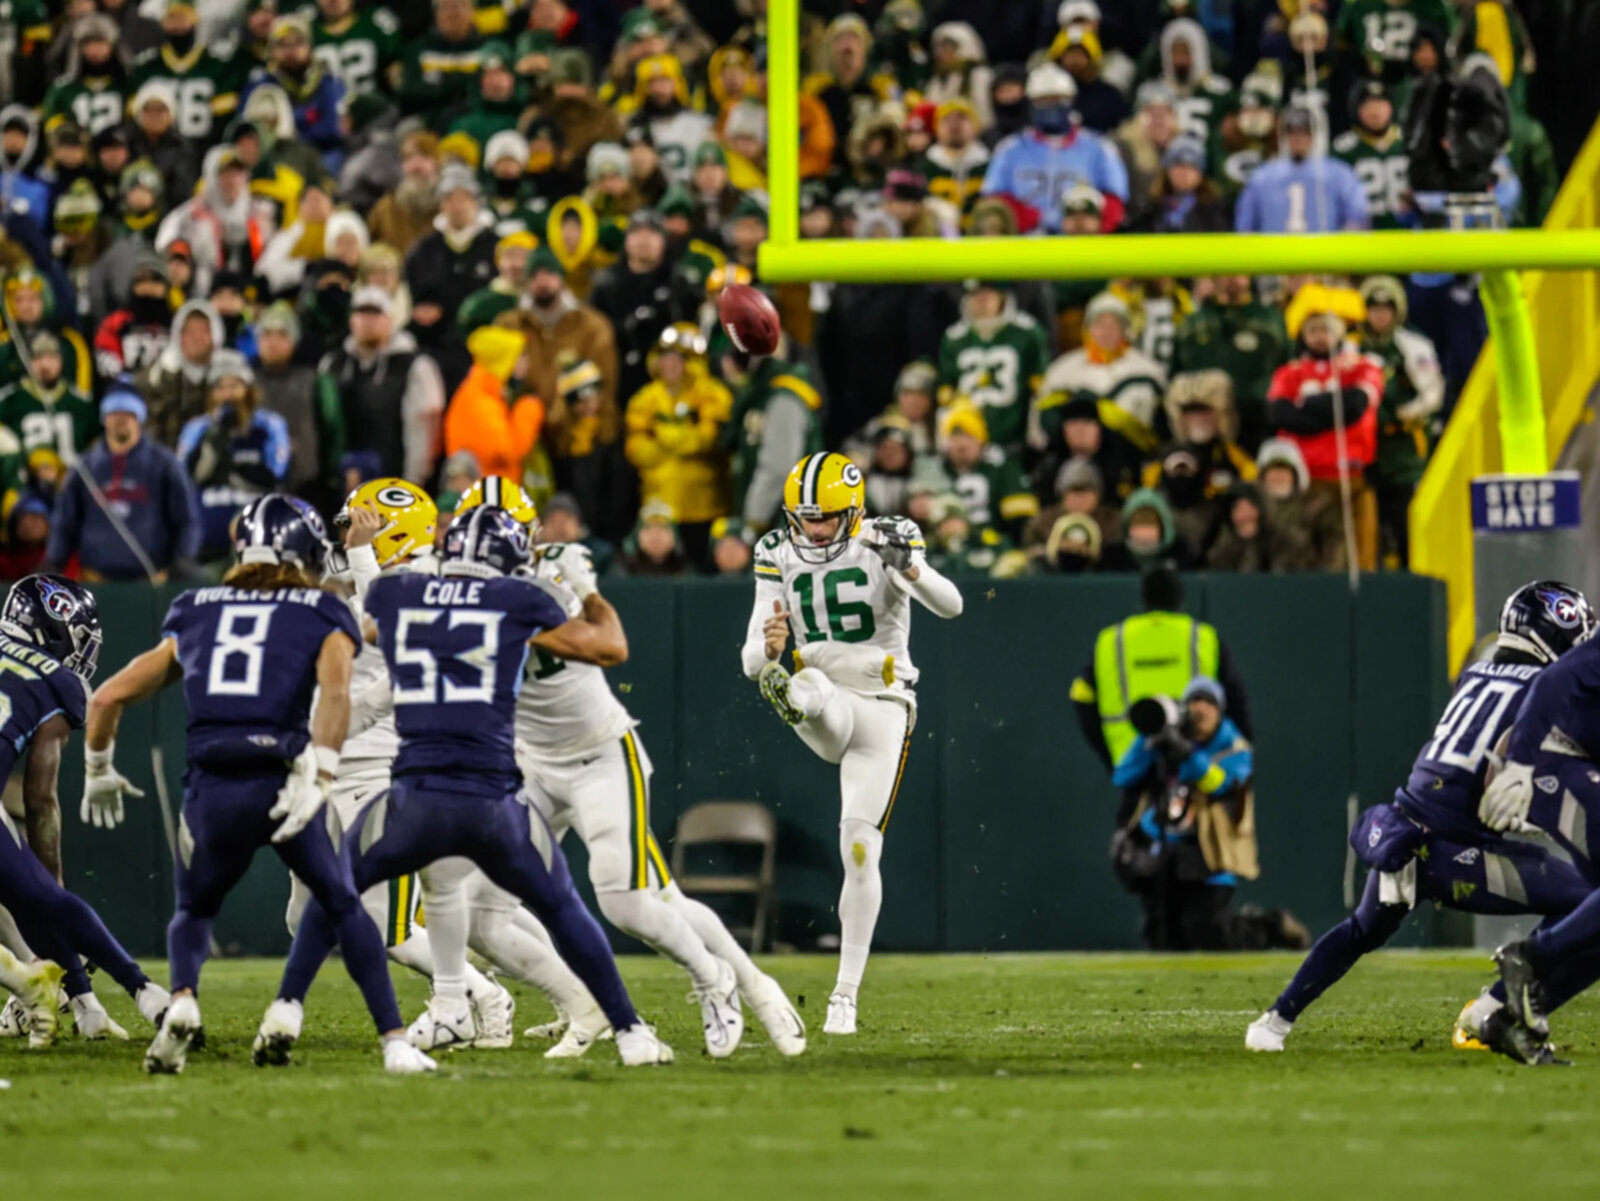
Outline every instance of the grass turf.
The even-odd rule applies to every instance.
[[[798,1061],[781,1060],[755,1024],[734,1060],[704,1059],[682,975],[658,959],[630,958],[622,965],[638,1004],[679,1052],[675,1067],[622,1072],[608,1043],[577,1063],[547,1064],[536,1045],[446,1056],[437,1078],[386,1077],[356,992],[335,963],[317,986],[295,1066],[255,1070],[247,1047],[280,965],[263,961],[216,962],[208,968],[203,999],[210,1045],[179,1078],[144,1078],[138,1067],[147,1031],[122,995],[106,1001],[133,1034],[133,1044],[66,1041],[44,1055],[0,1042],[0,1147],[8,1196],[249,1198],[490,1197],[514,1189],[588,1197],[914,1198],[1215,1196],[1600,1197],[1600,999],[1582,997],[1557,1017],[1557,1037],[1579,1063],[1574,1069],[1526,1070],[1489,1054],[1453,1052],[1448,1039],[1455,1012],[1486,978],[1486,960],[1468,953],[1395,953],[1373,957],[1305,1017],[1282,1057],[1246,1054],[1243,1027],[1272,999],[1296,961],[1291,957],[1009,956],[880,957],[873,959],[856,1039],[824,1039],[819,1032],[834,961],[813,956],[774,960],[768,966],[804,1004],[812,1048]],[[403,1008],[414,1013],[424,998],[419,981],[397,975]],[[542,1000],[523,992],[518,1028],[547,1017]]]

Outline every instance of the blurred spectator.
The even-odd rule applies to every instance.
[[[283,90],[292,104],[297,137],[322,154],[327,171],[336,175],[346,152],[339,117],[345,96],[345,84],[312,55],[311,21],[304,15],[291,14],[278,17],[273,23],[269,40],[267,65],[253,70],[240,100],[247,106],[251,90],[266,84],[275,84]]]
[[[1056,474],[1051,491],[1056,501],[1041,510],[1029,524],[1024,536],[1024,546],[1033,551],[1046,542],[1063,516],[1076,515],[1093,518],[1097,535],[1105,541],[1116,541],[1120,535],[1120,516],[1119,505],[1105,502],[1103,481],[1097,467],[1088,458],[1073,458],[1064,463]]]
[[[1039,226],[1051,233],[1061,230],[1061,203],[1069,186],[1079,181],[1090,185],[1106,197],[1106,228],[1118,226],[1129,197],[1128,173],[1113,145],[1074,123],[1073,102],[1076,92],[1071,76],[1053,63],[1044,63],[1028,75],[1029,127],[996,147],[982,186],[983,195],[1002,195],[1017,211],[1020,231],[1027,232]]]
[[[1352,166],[1364,190],[1372,226],[1376,229],[1391,229],[1400,226],[1409,210],[1409,161],[1404,138],[1395,118],[1394,106],[1385,85],[1377,79],[1367,79],[1357,83],[1351,94],[1349,115],[1351,127],[1333,141],[1334,157]]]
[[[1163,177],[1162,159],[1167,149],[1184,133],[1179,117],[1177,96],[1163,82],[1151,81],[1139,86],[1134,115],[1122,123],[1113,136],[1113,144],[1123,161],[1129,178],[1128,196],[1143,201]]]
[[[1335,34],[1339,50],[1361,60],[1367,74],[1377,74],[1389,85],[1399,81],[1409,73],[1414,40],[1420,30],[1430,26],[1436,30],[1447,30],[1455,23],[1447,0],[1347,0],[1338,13]]]
[[[719,576],[743,576],[749,571],[752,560],[751,546],[745,537],[742,523],[737,517],[725,517],[714,521],[711,526],[713,573]]]
[[[1365,229],[1369,222],[1366,197],[1360,181],[1348,163],[1315,152],[1314,116],[1308,108],[1292,106],[1281,117],[1282,143],[1287,152],[1285,156],[1263,164],[1251,176],[1237,203],[1235,227],[1241,233],[1318,233]]]
[[[434,222],[434,231],[422,237],[405,257],[405,277],[413,298],[413,321],[421,317],[425,325],[433,326],[444,320],[452,330],[455,316],[471,294],[488,283],[495,271],[494,262],[496,242],[492,215],[480,205],[480,186],[472,173],[464,168],[451,167],[442,174],[439,187],[441,212]],[[437,307],[437,312],[418,314],[425,303]],[[463,0],[444,0],[456,4]]]
[[[117,177],[116,204],[110,223],[112,243],[90,269],[89,306],[91,319],[97,324],[120,305],[130,293],[134,269],[153,255],[156,231],[163,212],[165,182],[158,169],[147,160],[138,160],[125,166]]]
[[[626,454],[639,475],[642,504],[662,503],[674,513],[681,545],[689,561],[702,568],[709,563],[711,523],[729,514],[727,455],[722,443],[721,430],[731,414],[733,398],[726,386],[708,373],[705,338],[692,323],[678,323],[664,330],[647,360],[652,382],[631,397],[626,408]]]
[[[42,116],[47,126],[67,117],[73,119],[91,136],[122,121],[130,96],[127,62],[119,47],[120,33],[116,21],[106,13],[90,11],[72,23],[70,48],[62,76],[51,83],[42,103]]]
[[[875,110],[880,101],[887,99],[890,83],[888,79],[869,75],[872,38],[866,22],[853,13],[836,17],[828,26],[824,41],[824,74],[805,80],[805,90],[816,96],[826,108],[838,137],[835,150],[835,163],[845,165],[849,142],[855,141],[854,129],[862,114]]]
[[[1162,174],[1129,226],[1136,232],[1167,233],[1217,233],[1231,230],[1230,214],[1218,188],[1205,174],[1206,149],[1199,140],[1184,135],[1170,143],[1161,158]]]
[[[592,86],[592,68],[586,54],[576,50],[560,50],[549,55],[550,96],[538,106],[539,116],[551,120],[559,132],[559,168],[576,173],[582,170],[592,147],[598,142],[618,142],[623,135],[623,124],[617,113],[596,95]]]
[[[714,121],[705,113],[690,107],[689,87],[679,60],[671,55],[660,55],[643,60],[638,67],[634,109],[629,121],[630,129],[643,130],[660,156],[662,168],[670,183],[687,183],[691,159],[698,147],[714,135]]]
[[[961,321],[945,330],[939,346],[939,397],[942,402],[959,394],[978,407],[998,448],[1007,454],[1020,451],[1031,419],[1030,402],[1044,376],[1048,355],[1044,333],[1032,316],[1018,310],[1011,285],[1005,282],[970,280],[965,284]]]
[[[991,444],[983,411],[965,397],[957,397],[941,411],[940,430],[943,445],[941,490],[952,493],[962,501],[963,514],[972,526],[996,530],[1012,542],[1019,542],[1029,523],[1039,514],[1039,504],[1018,461],[1006,455],[1001,447]]]
[[[1210,570],[1240,573],[1260,573],[1274,570],[1273,543],[1261,494],[1254,484],[1238,481],[1221,498],[1222,518],[1221,526],[1205,558],[1205,566]]]
[[[607,402],[604,377],[596,364],[587,360],[570,361],[557,378],[558,402],[550,417],[553,433],[550,446],[556,485],[560,490],[571,493],[593,525],[596,534],[610,543],[619,542],[633,526],[636,509],[636,477],[626,457],[621,416],[614,402]]]
[[[344,452],[344,412],[336,393],[317,389],[315,368],[296,359],[300,328],[292,307],[281,301],[267,308],[257,319],[255,328],[258,359],[256,381],[262,410],[282,416],[289,433],[290,461],[284,483],[287,491],[322,502],[337,496],[337,472]]]
[[[1144,459],[1157,448],[1154,434],[1111,400],[1097,400],[1091,391],[1044,394],[1038,406],[1039,425],[1038,440],[1044,444],[1044,452],[1035,468],[1036,491],[1047,489],[1068,460],[1083,459],[1092,463],[1100,473],[1105,501],[1118,506],[1140,483]]]
[[[993,78],[982,40],[971,25],[963,21],[947,21],[933,28],[931,37],[932,59],[930,75],[923,89],[924,99],[939,106],[958,100],[965,101],[975,112],[978,126],[984,128],[991,124],[994,116],[990,107]]]
[[[436,136],[427,132],[414,132],[402,142],[402,179],[396,187],[377,201],[368,217],[368,226],[374,240],[390,245],[404,255],[431,230],[439,209],[438,185],[440,173]]]
[[[570,494],[558,492],[552,496],[540,507],[540,536],[543,543],[582,543],[589,551],[598,572],[604,574],[611,568],[615,555],[615,547],[607,541],[591,535],[583,519],[582,512],[575,497]]]
[[[167,268],[158,258],[148,258],[133,268],[127,304],[108,314],[95,331],[94,348],[97,372],[104,382],[126,373],[139,372],[153,364],[167,346],[173,314]]]
[[[51,283],[36,270],[25,268],[11,274],[4,280],[3,297],[7,319],[5,326],[6,340],[0,343],[0,385],[18,382],[28,374],[22,351],[36,334],[49,333],[57,339],[56,351],[60,358],[60,377],[80,391],[87,392],[93,387],[93,366],[88,346],[72,322],[75,314],[59,312]]]
[[[485,286],[470,294],[459,309],[455,319],[463,336],[469,335],[475,330],[496,321],[502,314],[515,312],[527,289],[529,259],[539,240],[531,233],[517,232],[499,238],[494,253],[496,274]]]
[[[1405,148],[1410,160],[1410,184],[1414,193],[1479,194],[1495,191],[1495,162],[1511,139],[1510,105],[1494,58],[1479,52],[1462,60],[1453,77],[1440,73],[1419,79],[1411,94],[1404,120]]]
[[[698,304],[673,273],[673,265],[665,258],[665,233],[660,217],[652,210],[640,210],[630,218],[620,258],[597,276],[591,296],[592,305],[612,323],[618,360],[617,394],[631,397],[650,380],[646,358],[667,325],[694,317]]]
[[[161,580],[171,573],[184,574],[199,548],[200,527],[195,499],[182,464],[171,451],[143,436],[147,409],[142,397],[129,389],[112,389],[101,402],[106,437],[83,455],[80,471],[68,476],[57,497],[45,559],[46,571],[61,572],[76,558],[82,578],[87,580],[146,579],[146,560]],[[100,496],[92,494],[85,477],[93,482]]]
[[[1122,541],[1106,550],[1102,560],[1104,570],[1123,572],[1144,572],[1155,566],[1168,564],[1180,570],[1188,570],[1196,566],[1196,558],[1189,545],[1180,534],[1171,507],[1163,494],[1154,488],[1141,488],[1129,495],[1121,510]]]
[[[1077,88],[1076,108],[1085,126],[1098,133],[1110,135],[1129,115],[1128,103],[1121,90],[1101,77],[1103,51],[1097,34],[1085,25],[1061,29],[1049,47],[1048,56],[1071,75]]]
[[[902,515],[906,509],[916,465],[916,456],[913,449],[911,427],[903,418],[891,412],[871,425],[870,458],[865,468],[867,512],[876,516]]]
[[[1208,542],[1217,513],[1216,500],[1237,482],[1255,478],[1255,462],[1234,444],[1228,432],[1234,425],[1230,380],[1222,371],[1208,371],[1175,377],[1165,403],[1173,438],[1145,469],[1143,482],[1146,487],[1159,487],[1173,509],[1181,535],[1192,548],[1203,549]]]
[[[400,78],[394,94],[404,112],[423,115],[436,133],[447,114],[467,102],[476,79],[479,53],[484,41],[473,23],[473,0],[434,0],[432,26],[424,35],[404,44],[400,55]]]
[[[162,251],[180,241],[188,245],[194,256],[197,290],[203,294],[209,287],[211,275],[223,267],[250,272],[259,247],[264,244],[267,231],[262,230],[253,212],[246,167],[230,147],[209,158],[203,186],[199,192],[173,209],[160,224],[154,245]],[[156,162],[169,182],[168,196],[188,196],[191,189],[180,190],[178,177]]]
[[[1235,99],[1226,75],[1213,70],[1213,47],[1200,23],[1187,16],[1166,22],[1155,48],[1159,55],[1161,80],[1176,98],[1179,127],[1186,134],[1206,145],[1217,136],[1223,116],[1235,106]],[[1224,60],[1215,65],[1224,72],[1227,66]]]
[[[1218,161],[1216,179],[1224,194],[1232,202],[1261,164],[1278,157],[1278,108],[1282,92],[1282,79],[1275,74],[1257,70],[1246,77],[1240,89],[1238,110],[1224,117],[1218,141],[1212,152]]]
[[[15,382],[0,387],[0,423],[15,433],[21,443],[20,451],[25,457],[40,449],[49,449],[70,467],[99,435],[99,413],[91,396],[63,378],[64,364],[62,341],[48,330],[40,329],[27,342],[31,369]]]
[[[343,412],[345,462],[358,455],[371,468],[362,477],[397,476],[419,483],[429,479],[439,455],[441,422],[446,396],[438,365],[419,349],[411,333],[393,329],[393,299],[383,290],[369,285],[358,290],[351,301],[349,336],[323,357],[318,368],[322,411],[337,407]]]
[[[981,142],[991,151],[1002,141],[1025,130],[1028,122],[1028,103],[1026,95],[1027,70],[1018,63],[1002,63],[995,68],[991,92],[991,109],[994,115],[993,125],[980,131]]]
[[[517,315],[518,325],[528,339],[528,364],[524,380],[533,395],[557,401],[564,356],[593,364],[598,374],[601,406],[617,424],[617,353],[612,323],[593,306],[578,300],[566,285],[564,268],[559,258],[547,247],[540,247],[528,257],[528,295]],[[555,432],[564,426],[564,415],[557,406],[549,409],[548,421]]]
[[[722,355],[722,377],[734,391],[734,405],[723,431],[723,446],[731,456],[731,502],[733,514],[742,518],[746,528],[759,535],[772,528],[781,505],[784,480],[803,454],[821,449],[819,413],[823,401],[807,378],[803,367],[772,356],[753,361],[731,350]]]
[[[242,506],[282,485],[290,463],[290,437],[287,422],[278,413],[260,408],[261,395],[247,360],[236,351],[220,349],[213,355],[207,376],[206,412],[184,423],[176,448],[177,457],[185,464],[198,496],[201,525],[199,560],[206,563],[229,557],[232,552],[231,525]]]
[[[1101,72],[1106,81],[1125,95],[1133,91],[1137,70],[1135,63],[1119,49],[1106,43],[1106,37],[1102,30],[1103,18],[1099,4],[1094,0],[1062,0],[1052,14],[1046,5],[1047,20],[1051,14],[1060,30],[1093,33],[1104,48],[1101,64]]]
[[[1091,300],[1085,312],[1085,341],[1082,348],[1058,357],[1047,369],[1040,389],[1045,392],[1073,393],[1082,391],[1111,400],[1145,431],[1155,431],[1166,380],[1166,370],[1131,344],[1131,320],[1127,304],[1107,291]]]
[[[1289,340],[1281,308],[1257,301],[1249,276],[1219,276],[1203,305],[1188,317],[1179,328],[1174,353],[1174,371],[1221,370],[1233,380],[1233,399],[1238,421],[1238,441],[1246,451],[1253,451],[1264,435],[1267,396],[1275,370],[1287,359]]]
[[[1016,552],[1004,535],[992,527],[974,523],[959,496],[947,493],[939,496],[934,505],[931,524],[927,536],[929,563],[949,576],[1007,577],[1021,574],[1026,564],[1025,558]]]
[[[1298,444],[1285,438],[1270,438],[1263,443],[1257,456],[1258,475],[1268,526],[1273,530],[1272,568],[1280,572],[1335,571],[1344,569],[1348,558],[1338,497],[1326,491],[1310,493],[1310,477]]]
[[[689,569],[689,564],[679,540],[677,527],[671,507],[661,502],[651,502],[641,506],[637,526],[624,542],[619,564],[621,571],[628,576],[658,577],[684,575]]]
[[[66,469],[55,452],[47,448],[40,448],[28,456],[26,469],[21,479],[7,489],[0,501],[0,519],[4,524],[3,546],[0,550],[0,577],[15,579],[43,569],[55,500],[66,474]]]
[[[953,205],[963,214],[969,213],[979,194],[990,157],[989,149],[978,139],[978,123],[973,106],[958,97],[939,106],[935,116],[935,139],[920,160],[917,168],[926,179],[931,194]]]
[[[254,331],[251,325],[253,311],[245,296],[249,284],[241,274],[225,269],[214,276],[209,298],[223,325],[224,344],[227,348],[238,350],[248,358],[255,356]]]
[[[134,125],[131,137],[130,151],[135,157],[150,160],[168,182],[168,195],[187,198],[193,193],[197,175],[194,149],[178,132],[175,125],[178,102],[175,84],[168,79],[156,78],[145,82],[133,97],[131,108]]]
[[[478,74],[468,106],[449,123],[449,134],[467,134],[482,152],[482,164],[486,169],[494,165],[488,154],[488,142],[498,134],[515,131],[518,120],[526,104],[513,69],[512,51],[509,44],[497,38],[483,43],[478,52]]]
[[[536,445],[544,418],[544,405],[541,399],[521,393],[514,380],[527,343],[521,332],[499,326],[485,326],[470,333],[466,343],[474,365],[449,402],[444,418],[444,453],[451,456],[464,449],[473,452],[483,474],[518,481],[522,476],[523,462]]]
[[[1268,425],[1300,446],[1311,478],[1310,493],[1339,498],[1342,477],[1348,477],[1352,500],[1352,513],[1361,566],[1368,571],[1376,566],[1376,502],[1363,474],[1375,458],[1379,408],[1384,392],[1383,371],[1374,360],[1365,357],[1344,341],[1349,324],[1346,318],[1365,319],[1364,305],[1355,293],[1308,283],[1297,294],[1288,311],[1288,327],[1301,353],[1276,371],[1269,393]]]
[[[903,237],[958,237],[960,232],[960,213],[957,207],[941,199],[928,196],[928,180],[917,172],[898,169],[888,173],[883,192],[884,209],[897,224]]]
[[[1056,518],[1042,547],[1038,565],[1044,572],[1060,574],[1084,574],[1098,570],[1104,547],[1104,535],[1093,517],[1078,513],[1065,513]]]
[[[205,411],[208,392],[207,375],[213,353],[222,346],[224,336],[220,317],[207,300],[191,300],[184,303],[172,317],[168,343],[154,362],[137,376],[136,387],[149,405],[148,432],[150,437],[168,447],[174,446],[183,424]]]
[[[1391,276],[1373,276],[1363,282],[1360,292],[1366,307],[1366,320],[1360,331],[1363,350],[1381,363],[1384,385],[1379,409],[1376,456],[1369,471],[1376,500],[1383,549],[1392,551],[1402,569],[1409,564],[1408,506],[1426,467],[1431,441],[1430,425],[1444,402],[1445,382],[1433,344],[1426,336],[1406,326],[1407,300],[1403,285]]]
[[[453,513],[462,495],[484,476],[476,456],[468,449],[449,455],[440,468],[440,490],[434,501],[441,514]]]

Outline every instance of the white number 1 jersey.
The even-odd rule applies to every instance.
[[[823,564],[802,561],[785,530],[776,530],[763,537],[755,548],[753,568],[757,588],[743,655],[744,672],[754,679],[765,662],[763,627],[777,601],[789,614],[790,628],[801,663],[819,667],[838,684],[867,695],[892,694],[909,702],[919,673],[908,655],[912,593],[899,576],[887,570],[878,554],[866,546],[860,537],[852,538],[837,557]],[[881,670],[881,685],[867,676]],[[869,654],[850,654],[852,647]],[[835,664],[850,666],[837,671]]]

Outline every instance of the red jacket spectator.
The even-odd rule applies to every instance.
[[[1276,369],[1268,395],[1267,424],[1298,444],[1312,479],[1331,480],[1339,479],[1339,456],[1334,416],[1336,385],[1342,396],[1346,434],[1346,456],[1350,473],[1356,476],[1373,461],[1376,451],[1377,416],[1384,386],[1382,368],[1371,359],[1346,349],[1333,354],[1307,352]]]

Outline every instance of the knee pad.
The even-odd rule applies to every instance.
[[[790,700],[809,718],[814,718],[821,714],[836,692],[835,684],[817,668],[804,668],[792,677],[789,688]]]
[[[846,819],[840,825],[840,852],[846,871],[853,874],[875,873],[879,866],[884,836],[875,826],[857,819]]]

